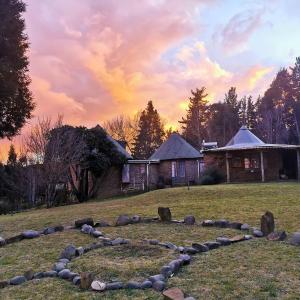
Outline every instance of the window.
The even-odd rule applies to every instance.
[[[130,166],[129,164],[125,164],[123,165],[122,176],[122,182],[125,183],[130,183]]]
[[[259,167],[259,160],[257,158],[253,158],[249,157],[251,158],[247,157],[249,158],[244,158],[244,165],[245,169],[258,169]]]
[[[249,158],[245,158],[244,161],[245,170],[246,169],[250,169],[250,159]]]
[[[175,178],[176,176],[177,171],[176,168],[176,161],[172,161],[172,178]]]
[[[185,177],[185,161],[179,161],[178,173],[178,177],[183,178]]]
[[[140,172],[141,174],[145,174],[145,166],[146,165],[142,164],[140,166]]]
[[[251,167],[253,168],[257,168],[255,169],[259,168],[259,160],[255,158],[252,158],[251,161]]]

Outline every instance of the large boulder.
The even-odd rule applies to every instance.
[[[290,239],[290,243],[293,245],[298,246],[300,246],[300,232],[297,232],[293,233]]]
[[[166,222],[170,222],[172,219],[172,217],[170,209],[166,207],[158,207],[158,214],[160,218],[160,220]]]
[[[184,294],[181,289],[177,288],[178,287],[175,287],[168,289],[163,292],[164,299],[167,300],[184,300]]]
[[[133,222],[132,221],[131,218],[127,215],[120,215],[117,220],[116,222],[116,226],[124,226],[129,224]]]
[[[94,222],[92,218],[83,218],[85,219],[80,219],[75,221],[75,226],[76,228],[80,228],[85,224],[92,226],[94,226]]]
[[[80,274],[80,287],[81,289],[85,289],[86,290],[90,288],[92,281],[93,283],[94,275],[92,273],[86,272],[84,272]]]
[[[186,216],[184,219],[184,223],[188,225],[194,225],[196,221],[194,216],[190,215]]]
[[[273,214],[269,211],[267,211],[261,218],[261,231],[263,232],[264,236],[266,236],[271,233],[274,232],[275,226],[274,218]]]
[[[67,260],[71,260],[76,254],[76,247],[73,245],[68,245],[63,251],[60,256],[61,260],[63,258],[69,259]]]

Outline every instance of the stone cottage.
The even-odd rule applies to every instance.
[[[242,126],[233,138],[228,142],[226,146],[214,149],[204,150],[204,162],[206,167],[212,165],[216,166],[222,170],[226,176],[227,182],[238,182],[273,181],[287,179],[300,180],[300,145],[268,144],[265,143],[252,133],[246,126]]]

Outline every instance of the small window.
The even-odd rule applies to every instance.
[[[254,158],[252,158],[251,161],[251,168],[257,168],[255,169],[259,168],[259,163],[258,159]]]
[[[130,183],[130,166],[129,164],[125,164],[123,165],[122,176],[122,182],[125,183]]]
[[[185,176],[185,161],[179,161],[178,175],[180,178],[184,178]]]
[[[145,173],[145,166],[146,165],[142,164],[140,166],[140,173],[143,174]]]
[[[175,178],[176,176],[177,171],[176,168],[176,161],[172,161],[172,178]]]
[[[244,158],[244,163],[245,169],[250,169],[250,159],[248,158]]]

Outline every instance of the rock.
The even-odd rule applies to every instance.
[[[193,247],[184,247],[184,251],[183,252],[191,255],[195,255],[195,254],[199,253],[199,250]]]
[[[65,258],[69,260],[71,260],[76,254],[76,247],[73,245],[68,245],[63,251],[60,256],[60,258]]]
[[[196,221],[194,216],[190,215],[186,216],[184,219],[184,223],[188,225],[194,225]]]
[[[209,249],[206,245],[197,243],[193,243],[192,246],[194,248],[198,250],[198,252],[207,252]]]
[[[29,270],[24,273],[24,278],[25,276],[26,280],[32,280],[34,276],[34,273],[32,269]]]
[[[158,245],[159,243],[159,241],[154,239],[150,240],[149,239],[149,244],[152,245]]]
[[[281,231],[277,232],[274,232],[270,233],[267,237],[268,240],[275,241],[284,241],[287,237],[287,235],[285,231]]]
[[[116,226],[124,226],[130,224],[132,222],[131,218],[127,215],[120,215],[117,220],[116,222]]]
[[[83,218],[85,219],[80,219],[75,221],[75,227],[78,228],[82,228],[82,226],[86,224],[87,225],[94,226],[94,222],[92,218]]]
[[[172,261],[167,265],[169,265],[172,271],[172,273],[174,273],[178,272],[182,264],[183,264],[183,260],[177,259]]]
[[[93,233],[95,230],[91,225],[85,224],[81,227],[81,232],[88,234],[93,234]]]
[[[231,240],[229,238],[225,237],[219,237],[215,240],[223,246],[226,246],[231,244]]]
[[[5,280],[1,281],[0,282],[0,289],[2,289],[8,286],[9,285],[9,281]]]
[[[117,238],[111,241],[111,245],[116,246],[116,245],[120,245],[124,243],[124,239],[119,237],[120,238]]]
[[[165,281],[165,277],[161,274],[157,274],[157,275],[150,276],[148,279],[153,283],[156,281]]]
[[[43,232],[44,235],[47,235],[55,233],[55,231],[54,227],[48,227],[44,229]]]
[[[210,251],[211,250],[219,248],[221,244],[218,242],[208,242],[204,243],[205,247],[206,245]]]
[[[58,273],[58,277],[59,277],[63,279],[70,279],[72,276],[71,271],[68,269],[64,269],[62,270]]]
[[[4,238],[0,237],[0,247],[5,245],[6,243],[6,242]]]
[[[95,291],[104,291],[106,288],[106,283],[96,280],[91,283],[91,288]]]
[[[38,272],[34,274],[34,279],[39,279],[44,278],[44,272]]]
[[[166,207],[158,207],[158,214],[160,218],[161,221],[166,222],[170,222],[172,219],[172,217],[170,209]]]
[[[222,228],[226,228],[229,224],[230,223],[226,220],[224,219],[219,220],[215,221],[215,226]]]
[[[31,239],[36,238],[40,236],[40,233],[38,231],[32,230],[27,230],[23,232],[22,235],[24,239]]]
[[[272,213],[269,211],[267,211],[261,218],[261,231],[263,232],[264,236],[266,236],[274,231],[275,227],[274,217]]]
[[[13,277],[13,278],[9,280],[10,285],[19,285],[25,282],[26,280],[25,276],[17,276]]]
[[[141,221],[141,217],[137,215],[135,215],[131,218],[132,222],[132,223],[136,224],[134,223],[140,223]]]
[[[202,226],[205,227],[211,227],[215,225],[215,222],[212,220],[205,220],[202,222]]]
[[[164,299],[167,300],[184,300],[184,294],[181,289],[177,288],[178,287],[175,287],[168,289],[163,292]]]
[[[293,233],[291,237],[289,242],[291,242],[289,243],[296,246],[300,246],[300,232],[296,232],[294,233]]]
[[[104,220],[101,220],[95,224],[95,227],[108,227],[111,225],[109,223]]]
[[[234,229],[241,230],[241,227],[243,224],[239,222],[232,222],[228,224],[228,227]]]
[[[83,247],[79,247],[77,248],[76,249],[76,255],[75,253],[76,256],[80,256],[84,254],[84,248]]]
[[[172,269],[169,265],[167,265],[163,266],[160,270],[160,273],[166,278],[168,278],[173,274]]]
[[[57,272],[55,271],[46,271],[48,272],[44,272],[43,276],[44,274],[44,277],[57,277]]]
[[[155,281],[153,284],[153,289],[157,291],[161,291],[160,292],[164,290],[166,286],[166,285],[164,281]]]
[[[183,254],[179,256],[179,259],[183,261],[183,265],[186,265],[190,263],[191,259],[191,257],[190,256],[186,254]]]
[[[80,287],[81,289],[85,289],[86,290],[90,288],[92,281],[93,283],[94,275],[92,273],[86,272],[84,272],[80,274],[80,279],[81,277],[80,283]]]
[[[183,246],[179,246],[179,248],[178,246],[176,250],[181,253],[183,253],[185,248]]]
[[[152,282],[149,280],[145,280],[141,285],[141,289],[145,289],[153,287],[152,286]]]
[[[60,232],[64,231],[64,226],[62,225],[55,225],[54,228],[55,232]]]
[[[79,285],[81,280],[81,277],[79,276],[75,276],[72,281],[74,285]]]
[[[254,229],[253,232],[253,236],[258,237],[263,237],[264,236],[263,232],[257,229]]]
[[[10,244],[13,243],[18,242],[24,239],[23,235],[21,234],[14,236],[6,239],[5,242],[6,240],[6,244]]]
[[[241,229],[242,230],[250,230],[250,224],[249,226],[246,222],[245,224],[242,224]]]
[[[107,283],[106,285],[106,289],[109,290],[113,290],[122,289],[124,286],[122,282],[113,282],[111,283]]]
[[[186,297],[188,298],[184,298],[184,300],[197,300],[193,297]]]
[[[174,244],[170,242],[166,242],[165,244],[166,248],[174,250],[178,249],[176,248],[178,247]]]
[[[252,235],[245,235],[244,238],[245,236],[245,240],[249,240],[253,238]]]
[[[240,242],[245,240],[245,236],[243,235],[238,235],[236,236],[232,237],[234,238],[230,238],[230,242],[233,243]]]
[[[60,258],[58,262],[65,263],[63,264],[67,264],[71,261],[70,260],[65,258],[61,258],[61,260]]]
[[[93,230],[93,234],[92,232],[93,237],[98,238],[98,237],[103,236],[102,232],[95,230],[94,232]]]
[[[129,281],[126,286],[126,288],[131,289],[139,289],[141,288],[141,284],[138,282],[133,281]]]

